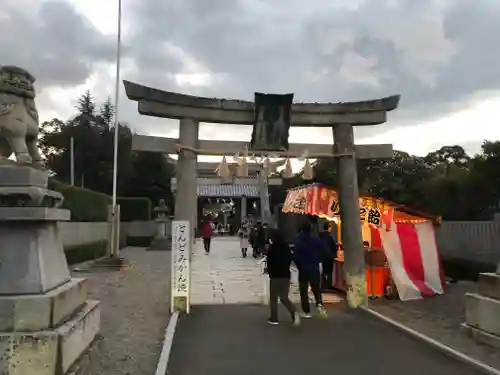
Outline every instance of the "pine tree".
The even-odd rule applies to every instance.
[[[115,109],[111,101],[110,97],[107,98],[107,99],[102,105],[100,109],[100,113],[99,115],[102,125],[106,126],[107,128],[111,128],[113,125],[113,121],[115,113]]]
[[[95,114],[96,106],[94,97],[91,94],[89,90],[78,99],[78,103],[76,107],[81,114],[85,114],[91,116],[91,117],[95,116]]]

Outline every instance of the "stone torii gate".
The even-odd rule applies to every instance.
[[[358,188],[356,158],[373,159],[392,157],[392,145],[354,145],[353,126],[382,125],[387,119],[387,112],[396,109],[399,103],[399,94],[377,100],[341,103],[294,103],[291,108],[290,120],[291,126],[314,127],[329,127],[333,129],[334,145],[312,145],[290,144],[288,150],[281,152],[259,152],[264,155],[272,154],[283,157],[300,157],[307,151],[308,158],[338,157],[339,179],[339,197],[341,212],[347,291],[347,299],[350,307],[358,307],[367,303],[365,271],[365,260],[359,215]],[[235,142],[199,140],[199,122],[250,125],[255,123],[255,106],[254,102],[193,96],[160,90],[131,82],[123,81],[128,98],[138,102],[138,112],[144,115],[180,120],[179,139],[155,137],[135,136],[133,140],[133,149],[138,150],[167,153],[178,153],[177,172],[176,219],[193,221],[196,214],[196,188],[197,154],[214,155],[233,155],[241,152],[249,145],[245,142]]]

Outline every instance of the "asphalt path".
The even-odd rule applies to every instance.
[[[261,305],[219,305],[215,306],[194,306],[190,315],[181,317],[175,335],[168,370],[168,375],[220,375],[224,374],[255,375],[301,375],[314,374],[385,375],[480,375],[479,371],[448,356],[424,343],[409,336],[363,311],[350,311],[338,306],[329,309],[329,317],[326,321],[317,317],[303,322],[300,327],[293,327],[286,312],[280,310],[280,326],[267,326],[268,309]]]

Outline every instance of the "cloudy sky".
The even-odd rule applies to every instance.
[[[471,153],[477,152],[483,139],[500,140],[500,45],[500,1],[495,0],[279,0],[123,0],[123,41],[122,78],[143,84],[181,93],[252,100],[254,91],[274,93],[294,92],[296,101],[332,102],[370,99],[398,93],[402,96],[399,110],[389,113],[389,121],[381,126],[359,128],[356,133],[357,143],[393,143],[395,148],[422,155],[444,145],[461,144]],[[65,119],[73,115],[76,99],[88,88],[99,101],[114,93],[116,38],[117,0],[0,0],[0,64],[14,64],[27,68],[37,77],[38,105],[42,121],[57,117]],[[141,134],[176,136],[179,122],[137,115],[136,104],[126,98],[121,85],[119,118]],[[203,125],[200,138],[250,140],[251,127]],[[292,128],[290,142],[330,143],[332,138],[330,129],[306,130],[302,128]]]

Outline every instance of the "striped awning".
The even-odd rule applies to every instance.
[[[249,197],[259,197],[259,190],[258,185],[244,184],[198,184],[197,187],[197,197],[240,197],[244,196]]]

